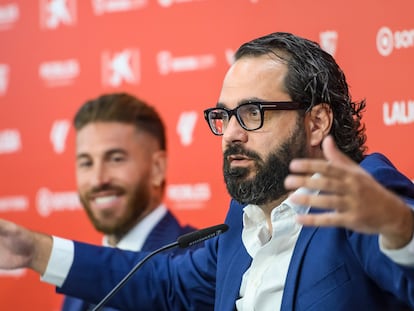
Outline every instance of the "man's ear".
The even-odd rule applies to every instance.
[[[153,153],[152,158],[152,184],[155,186],[161,186],[165,180],[166,179],[167,161],[167,155],[165,150],[158,150]]]
[[[327,103],[323,103],[316,105],[308,112],[306,117],[307,121],[310,140],[310,145],[313,147],[321,145],[323,140],[330,132],[332,126],[333,120],[333,113],[330,107]]]

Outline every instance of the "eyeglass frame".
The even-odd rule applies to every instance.
[[[228,115],[228,123],[233,115],[235,117],[239,124],[244,130],[248,131],[252,131],[260,129],[264,123],[264,111],[269,110],[306,110],[307,108],[304,104],[292,101],[269,101],[271,102],[263,101],[250,101],[240,105],[233,109],[229,109],[224,107],[219,107],[209,108],[204,110],[204,117],[208,124],[210,129],[214,135],[221,136],[225,133],[216,133],[213,129],[210,123],[209,116],[210,112],[219,109],[226,111]],[[260,113],[260,124],[257,128],[251,129],[247,128],[243,121],[241,119],[238,113],[239,108],[247,105],[257,105],[259,109]]]

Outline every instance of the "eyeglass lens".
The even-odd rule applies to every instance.
[[[262,114],[259,105],[255,104],[245,104],[237,107],[233,110],[229,110],[222,108],[218,108],[211,110],[208,114],[208,119],[211,127],[214,133],[219,134],[223,134],[223,132],[226,128],[232,115],[236,115],[236,117],[241,126],[247,130],[255,130],[261,126],[262,118]]]

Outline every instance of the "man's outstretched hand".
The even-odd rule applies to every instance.
[[[325,213],[310,214],[297,216],[297,221],[306,226],[332,226],[343,227],[363,233],[374,233],[381,234],[383,245],[389,249],[396,249],[404,246],[412,239],[414,227],[414,213],[405,202],[380,184],[368,173],[339,150],[330,135],[323,140],[323,150],[325,159],[295,159],[290,164],[291,173],[285,180],[285,189],[294,190],[303,187],[313,190],[319,190],[319,194],[313,194],[305,193],[291,195],[292,201],[298,204],[329,210]]]

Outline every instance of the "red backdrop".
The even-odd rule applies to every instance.
[[[182,221],[201,227],[222,222],[229,200],[222,180],[220,139],[212,135],[203,119],[202,110],[215,104],[224,74],[235,50],[243,42],[274,31],[288,31],[313,39],[335,57],[346,73],[354,100],[366,98],[368,102],[366,116],[369,152],[379,151],[385,153],[401,171],[414,180],[414,152],[410,142],[414,127],[414,94],[411,77],[414,70],[414,4],[412,0],[390,1],[386,0],[346,1],[316,0],[312,1],[250,0],[40,0],[24,1],[0,0],[0,217],[12,220],[34,229],[98,244],[101,238],[92,228],[78,203],[74,174],[74,132],[70,125],[73,114],[84,101],[105,92],[128,91],[155,105],[166,121],[170,157],[166,201]],[[59,310],[62,297],[56,294],[52,286],[41,283],[37,275],[26,269],[10,272],[0,271],[0,309],[5,310]]]

